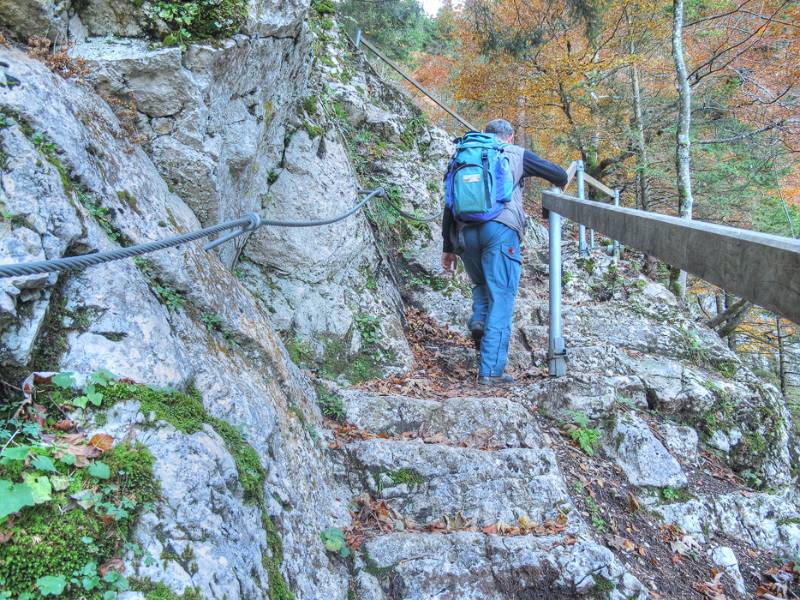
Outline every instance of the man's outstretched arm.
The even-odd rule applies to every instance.
[[[564,187],[568,181],[568,176],[565,170],[561,167],[538,156],[529,150],[525,150],[523,158],[523,177],[537,176],[546,180],[558,187]]]

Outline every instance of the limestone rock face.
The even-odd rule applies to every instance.
[[[522,597],[547,590],[547,597],[565,600],[591,593],[604,580],[611,583],[612,589],[608,597],[617,600],[632,598],[643,599],[647,597],[646,591],[636,579],[627,573],[606,548],[592,543],[579,543],[572,546],[560,546],[556,538],[527,536],[508,538],[471,533],[458,533],[453,535],[397,534],[380,538],[367,544],[366,552],[373,564],[380,569],[391,568],[393,577],[385,579],[382,589],[386,595],[377,598],[422,598],[434,596],[439,590],[447,589],[454,597],[484,599]]]
[[[103,368],[145,384],[183,388],[195,384],[208,413],[242,429],[268,473],[265,510],[283,534],[284,574],[300,598],[333,597],[345,586],[346,574],[329,560],[319,542],[319,525],[346,521],[345,494],[337,493],[332,468],[320,468],[326,459],[309,432],[288,410],[289,403],[312,424],[320,419],[309,383],[290,362],[263,309],[214,254],[205,253],[197,242],[149,256],[147,267],[122,260],[54,278],[60,301],[47,303],[47,294],[24,295],[38,284],[21,282],[11,295],[17,319],[8,312],[1,336],[18,342],[3,342],[4,365],[23,365],[33,355],[56,363],[49,366],[84,373]],[[135,244],[200,227],[195,214],[168,187],[143,149],[130,144],[110,108],[88,88],[66,82],[17,50],[3,49],[0,56],[26,84],[2,94],[0,105],[10,124],[1,131],[10,158],[4,171],[5,209],[15,224],[28,214],[30,223],[11,230],[12,239],[50,258],[116,247],[115,239]],[[231,470],[232,460],[215,436],[206,432],[187,437],[163,428],[140,434],[156,458],[156,473],[172,489],[156,507],[156,516],[144,519],[136,535],[149,546],[181,547],[217,518],[229,529],[195,541],[194,553],[210,568],[204,575],[170,562],[148,571],[147,576],[181,588],[183,584],[202,587],[211,597],[246,598],[266,597],[267,582],[260,567],[266,536],[257,511],[243,505]],[[161,304],[152,287],[154,279],[180,301],[171,308]],[[44,342],[25,331],[39,328],[53,332]],[[227,561],[240,561],[241,567],[232,568]]]
[[[633,414],[626,414],[618,417],[608,430],[603,445],[604,451],[618,463],[632,485],[662,487],[683,487],[688,483],[680,465],[653,434],[646,423]]]
[[[665,522],[678,524],[683,531],[703,541],[708,534],[722,533],[732,538],[744,541],[764,550],[776,551],[785,556],[793,556],[800,548],[800,502],[796,490],[785,489],[774,493],[755,493],[744,496],[738,493],[711,497],[702,497],[682,503],[664,505],[655,509],[663,517]]]
[[[66,36],[68,20],[68,10],[71,0],[29,0],[22,2],[15,0],[1,0],[0,5],[0,22],[21,40],[25,41],[32,36],[45,37],[64,40]]]

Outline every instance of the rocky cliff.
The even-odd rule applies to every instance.
[[[693,584],[708,584],[711,566],[725,574],[718,584],[732,597],[753,592],[768,562],[800,552],[800,500],[795,492],[795,435],[780,392],[760,380],[660,284],[641,277],[635,255],[618,263],[601,254],[580,261],[566,245],[565,325],[570,351],[570,377],[546,380],[546,242],[540,225],[531,224],[512,352],[520,385],[495,397],[484,397],[469,382],[471,352],[462,334],[469,290],[463,275],[446,279],[438,269],[439,225],[404,219],[383,199],[341,224],[312,230],[264,228],[207,254],[198,243],[66,274],[0,280],[0,353],[5,395],[0,482],[9,498],[37,489],[36,498],[0,514],[0,587],[11,597],[40,593],[63,577],[65,596],[105,592],[152,598],[354,598],[691,597]],[[337,214],[353,205],[359,191],[384,186],[392,203],[424,216],[439,210],[440,174],[451,149],[448,134],[431,126],[401,91],[380,80],[339,31],[326,2],[252,0],[230,4],[242,12],[234,34],[185,40],[152,12],[163,3],[102,0],[71,2],[0,0],[0,19],[17,41],[39,36],[33,50],[9,41],[0,56],[20,85],[0,89],[2,165],[0,258],[7,263],[70,256],[158,239],[254,211],[272,218],[306,220]],[[21,391],[16,387],[30,372],[73,373],[72,377],[42,374]]]

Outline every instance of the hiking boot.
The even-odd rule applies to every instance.
[[[508,374],[504,374],[500,376],[479,376],[476,383],[480,386],[506,386],[513,385],[515,382],[514,378]]]
[[[469,322],[469,328],[475,350],[479,353],[480,349],[481,341],[484,334],[484,328],[485,326],[483,321]]]

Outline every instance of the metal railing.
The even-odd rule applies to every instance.
[[[595,178],[585,172],[584,164],[582,160],[578,160],[572,162],[567,169],[568,178],[568,182],[564,188],[566,190],[569,186],[572,180],[576,180],[578,199],[586,199],[586,184],[607,195],[613,200],[614,206],[619,206],[619,190],[610,188]],[[586,231],[586,226],[579,223],[579,255],[584,256],[588,255],[588,249],[595,249],[595,233],[594,229],[589,229],[589,243],[587,248]],[[613,251],[616,256],[619,252],[619,244],[617,240],[613,241]]]
[[[456,112],[452,110],[415,79],[406,73],[397,65],[387,57],[362,35],[362,30],[358,29],[355,40],[350,39],[356,49],[360,49],[362,45],[372,52],[374,55],[386,64],[443,110],[459,123],[469,130],[477,130],[468,121]]]
[[[566,375],[566,345],[563,337],[561,295],[562,275],[561,252],[562,217],[603,233],[615,240],[690,273],[795,322],[800,322],[800,240],[638,210],[618,207],[619,195],[617,191],[606,188],[614,196],[615,206],[563,194],[555,190],[542,192],[542,206],[549,211],[550,285],[550,318],[548,360],[550,376]],[[577,175],[579,196],[583,190],[580,162],[574,171]]]

